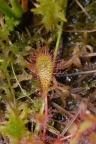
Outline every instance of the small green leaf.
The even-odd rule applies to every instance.
[[[0,101],[2,98],[2,96],[0,96]]]
[[[0,62],[4,62],[4,60],[2,59],[0,59]]]
[[[15,45],[13,45],[13,48],[12,46],[11,51],[15,54],[17,54],[19,51],[19,47]]]
[[[5,15],[5,19],[6,25],[9,31],[13,31],[15,26],[17,26],[19,24],[19,20],[15,20],[12,16],[12,18],[10,18],[6,16]]]

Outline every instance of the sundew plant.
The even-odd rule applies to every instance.
[[[96,97],[96,79],[95,75],[96,71],[96,23],[96,2],[88,0],[73,0],[71,1],[65,0],[5,0],[0,0],[0,143],[5,144],[77,144],[81,144],[86,143],[91,144],[96,143],[95,132],[96,134],[96,103],[95,105]]]

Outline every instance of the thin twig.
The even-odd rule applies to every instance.
[[[65,32],[72,32],[77,33],[75,32],[82,33],[86,32],[89,33],[96,32],[96,29],[92,30],[62,30]]]
[[[16,81],[18,84],[20,88],[22,93],[23,93],[23,95],[29,98],[32,102],[33,103],[35,102],[30,98],[28,94],[26,94],[26,93],[21,86],[16,76],[13,66],[12,62],[11,65],[14,77],[15,77]]]
[[[79,114],[80,110],[78,109],[75,115],[69,122],[61,133],[62,136],[66,133],[69,128],[73,123],[76,119]]]
[[[53,102],[52,101],[52,105],[56,108],[61,112],[61,111],[65,114],[70,118],[74,118],[74,117],[71,113],[67,111],[63,108],[57,104]]]
[[[91,18],[89,14],[87,12],[79,2],[80,1],[76,0],[75,1],[79,6],[82,10],[87,16],[89,19]]]
[[[82,72],[72,73],[61,74],[57,77],[64,77],[71,76],[82,75],[87,74],[96,73],[96,70],[89,70],[91,71],[86,71]]]

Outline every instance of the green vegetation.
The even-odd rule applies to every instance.
[[[65,12],[67,5],[67,0],[58,0],[60,1],[56,0],[50,0],[52,1],[46,0],[47,1],[43,0],[38,0],[36,1],[40,3],[38,4],[37,8],[31,10],[36,14],[41,14],[42,16],[42,22],[45,26],[46,28],[50,30],[51,29],[59,28],[60,26],[58,23],[62,21],[66,22],[67,21],[65,15],[66,17],[66,10]]]
[[[96,78],[95,74],[96,64],[96,22],[96,11],[95,7],[96,3],[94,0],[91,1],[81,0],[70,1],[66,0],[35,0],[37,1],[29,0],[1,0],[0,3],[0,143],[17,144],[61,144],[66,143],[71,144],[86,143],[90,142],[90,144],[96,143],[95,132],[96,122],[95,118],[96,116],[96,96]]]
[[[18,1],[19,0],[10,0],[11,7],[7,4],[6,0],[0,0],[0,11],[7,16],[11,18],[12,17],[18,19],[22,17],[23,11]]]

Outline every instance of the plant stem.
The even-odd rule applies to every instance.
[[[10,99],[15,102],[15,96],[13,88],[12,88],[9,76],[9,73],[6,71],[7,80],[10,91]],[[7,94],[7,96],[8,96],[8,95]]]
[[[59,47],[60,41],[62,34],[62,28],[64,24],[63,20],[60,25],[61,27],[61,28],[58,34],[56,44],[54,53],[54,57],[53,62],[55,62],[58,51]]]
[[[24,97],[28,97],[31,101],[33,104],[34,102],[30,97],[27,93],[26,95],[26,93],[22,88],[16,76],[13,66],[13,64],[11,62],[12,71],[17,83],[18,83],[19,88],[20,87],[22,94],[23,92]]]
[[[36,124],[34,133],[37,135],[40,130],[40,125],[41,125],[38,121]],[[38,113],[43,114],[45,106],[45,103],[43,99],[40,110],[40,112]]]
[[[57,41],[56,42],[54,54],[53,63],[55,63],[57,55],[59,48],[59,46],[62,34],[62,29],[64,25],[64,21],[61,21],[60,25],[61,27],[60,31],[58,32]],[[64,3],[65,3],[64,6],[63,11],[66,16],[66,11],[68,0],[65,0]]]
[[[60,74],[58,77],[67,77],[68,75],[68,77],[72,76],[81,75],[89,74],[96,73],[96,70],[88,70],[90,71],[85,71],[73,73]]]
[[[46,96],[44,101],[45,103],[45,108],[44,106],[45,111],[45,115],[44,124],[43,134],[43,138],[45,138],[47,127],[48,115],[48,105],[47,96]]]

